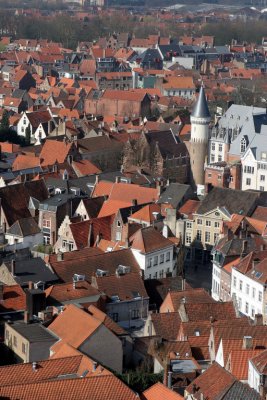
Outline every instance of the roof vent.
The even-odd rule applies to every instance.
[[[108,276],[108,271],[103,270],[101,269],[97,269],[96,272],[96,276],[99,277]]]
[[[32,365],[32,369],[35,373],[37,370],[37,362],[33,362]]]
[[[131,268],[129,266],[119,265],[116,270],[116,274],[119,276],[124,275],[131,272]]]

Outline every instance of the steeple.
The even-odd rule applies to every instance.
[[[198,98],[193,108],[191,115],[191,117],[196,118],[209,118],[211,117],[208,106],[204,88],[205,87],[201,86]]]

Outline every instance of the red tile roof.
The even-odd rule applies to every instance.
[[[262,350],[256,350],[239,349],[235,350],[235,349],[231,351],[231,352],[228,359],[230,364],[228,370],[239,380],[243,381],[247,381],[248,379],[248,363],[250,359],[262,353],[264,351]]]
[[[161,399],[170,400],[182,400],[183,398],[182,396],[172,390],[168,388],[164,385],[162,383],[158,382],[145,391],[142,395],[142,399],[147,400],[163,400]]]
[[[26,295],[24,291],[21,287],[22,286],[16,285],[8,286],[4,285],[3,288],[3,298],[0,302],[0,311],[1,313],[14,311],[22,311],[26,309]]]
[[[7,386],[1,388],[1,396],[9,399],[10,400],[37,400],[56,400],[60,399],[77,400],[136,400],[136,394],[130,389],[120,380],[113,375],[106,375],[104,376],[100,376],[76,379],[61,379],[36,383]]]
[[[44,144],[40,154],[40,164],[43,166],[53,165],[57,162],[60,163],[64,163],[68,155],[71,151],[72,149],[73,143],[59,142],[61,141],[51,140],[46,140],[45,144]]]
[[[73,282],[54,285],[51,286],[45,290],[47,301],[51,304],[57,302],[61,303],[72,300],[76,300],[80,303],[83,298],[100,295],[100,292],[86,281],[81,281],[76,283],[74,288]]]

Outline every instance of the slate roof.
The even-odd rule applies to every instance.
[[[187,156],[189,155],[186,145],[177,141],[173,134],[171,130],[166,131],[151,131],[145,134],[147,141],[150,145],[157,145],[162,156],[165,159],[174,157]]]
[[[20,260],[18,258],[15,262],[15,274],[14,278],[16,282],[22,286],[28,285],[28,282],[31,281],[35,283],[42,281],[46,283],[51,283],[59,281],[57,275],[48,268],[45,263],[39,256],[35,258],[24,259]],[[11,270],[11,262],[3,262],[7,267],[10,272]]]
[[[160,204],[163,203],[169,203],[175,208],[179,207],[181,202],[183,201],[185,195],[187,195],[191,193],[193,196],[193,192],[190,186],[190,185],[183,184],[177,183],[170,183],[163,192],[160,196],[158,203]]]
[[[37,234],[41,232],[41,231],[38,225],[33,217],[28,217],[30,218],[23,218],[15,222],[7,231],[7,233],[16,236],[23,237]]]
[[[260,196],[259,192],[247,191],[236,190],[225,188],[214,187],[205,197],[202,201],[197,211],[197,214],[201,215],[206,213],[218,207],[224,207],[231,215],[238,212],[243,215],[250,215],[254,210],[257,204],[257,202]]]
[[[163,301],[167,294],[171,291],[181,291],[183,286],[183,279],[180,277],[166,277],[168,278],[156,279],[146,279],[144,282],[146,290],[150,299],[150,304],[155,304],[158,310],[161,305]]]
[[[227,392],[226,394],[221,397],[221,400],[234,400],[232,399],[239,400],[260,400],[261,398],[260,394],[255,391],[255,390],[244,384],[241,382],[237,381],[233,383],[233,384]]]
[[[58,338],[48,330],[42,325],[38,323],[28,324],[27,324],[23,322],[16,322],[11,324],[12,328],[31,343],[42,342],[57,342]]]

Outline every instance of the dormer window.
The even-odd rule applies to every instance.
[[[240,149],[241,153],[244,153],[246,150],[247,146],[247,142],[244,136],[241,140]]]

